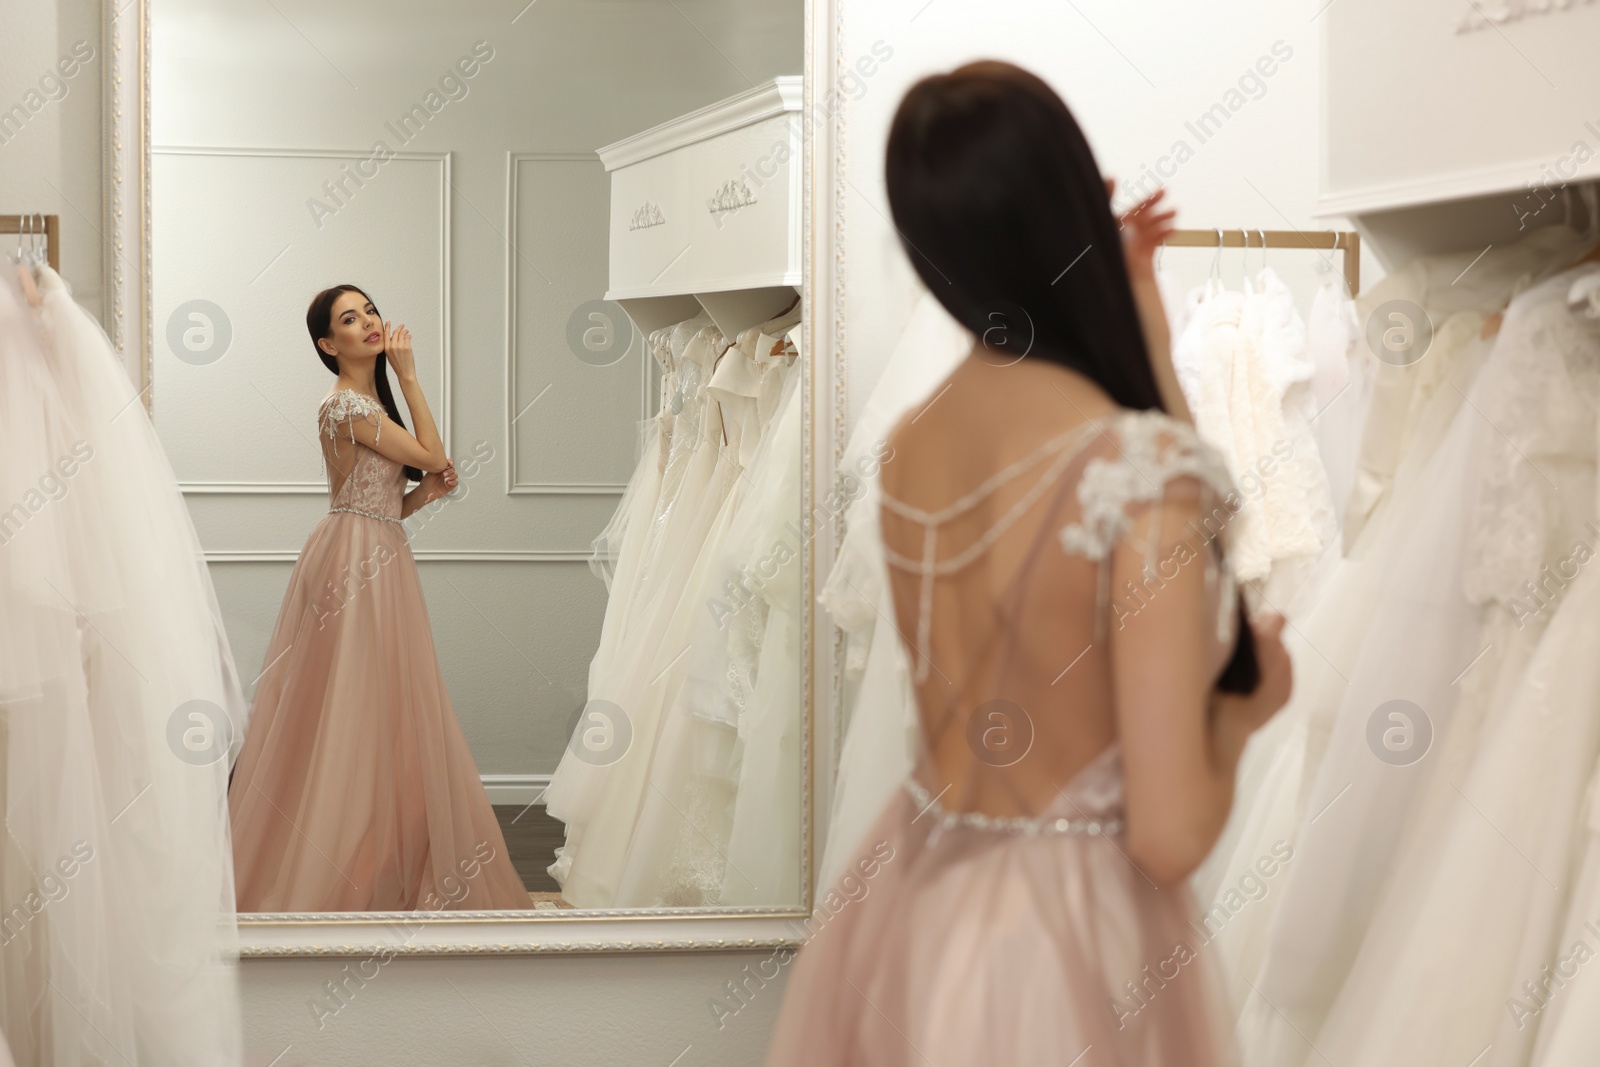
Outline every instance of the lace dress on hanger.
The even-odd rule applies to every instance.
[[[1468,1061],[1490,1044],[1512,986],[1504,985],[1522,928],[1481,910],[1490,899],[1539,876],[1507,862],[1504,837],[1485,828],[1483,811],[1513,835],[1533,802],[1577,807],[1583,772],[1563,781],[1555,755],[1529,762],[1528,743],[1490,742],[1515,716],[1518,688],[1555,610],[1527,610],[1530,582],[1548,604],[1562,595],[1542,577],[1569,554],[1593,513],[1595,470],[1594,421],[1600,354],[1556,329],[1569,314],[1548,282],[1513,303],[1487,363],[1404,509],[1399,494],[1374,517],[1371,544],[1350,571],[1370,609],[1366,623],[1347,615],[1344,629],[1361,634],[1316,649],[1342,677],[1337,685],[1311,678],[1307,784],[1290,876],[1278,897],[1263,961],[1238,1027],[1248,1062],[1274,1065],[1319,1062],[1319,1052],[1362,1064],[1434,1063],[1471,1045]],[[1407,722],[1426,749],[1416,758],[1383,743],[1381,728]],[[1495,797],[1500,786],[1512,789],[1499,809]]]
[[[1356,303],[1360,319],[1366,323],[1384,303],[1404,299],[1424,309],[1434,326],[1434,339],[1421,358],[1400,365],[1379,361],[1373,368],[1372,396],[1359,448],[1353,486],[1343,519],[1343,538],[1347,551],[1354,545],[1366,521],[1393,486],[1396,467],[1410,451],[1409,440],[1414,414],[1421,409],[1414,393],[1445,376],[1454,377],[1448,357],[1454,349],[1440,346],[1440,329],[1452,318],[1465,312],[1485,316],[1503,310],[1515,295],[1538,281],[1567,269],[1593,247],[1600,230],[1593,224],[1583,233],[1564,224],[1539,228],[1515,244],[1437,256],[1420,257],[1361,293]]]
[[[1275,847],[1299,847],[1299,835],[1334,792],[1311,802],[1333,723],[1350,694],[1353,673],[1364,656],[1381,660],[1391,647],[1415,647],[1405,624],[1384,627],[1381,639],[1373,631],[1401,600],[1396,590],[1409,589],[1408,598],[1452,604],[1453,620],[1469,612],[1439,551],[1409,567],[1395,564],[1413,542],[1436,542],[1458,554],[1468,520],[1466,491],[1481,475],[1468,444],[1483,427],[1481,418],[1465,405],[1496,341],[1483,335],[1487,312],[1551,259],[1561,261],[1582,244],[1582,235],[1556,228],[1537,232],[1509,251],[1495,250],[1464,276],[1471,255],[1418,261],[1364,293],[1360,304],[1368,313],[1390,299],[1430,299],[1434,331],[1424,358],[1403,368],[1379,362],[1360,344],[1371,394],[1354,465],[1343,556],[1315,575],[1302,600],[1310,605],[1283,636],[1295,665],[1295,689],[1289,702],[1247,745],[1238,770],[1234,809],[1215,850],[1192,880],[1200,901],[1230,917],[1218,942],[1236,1007],[1260,1012],[1268,1028],[1276,1026],[1253,987],[1269,954],[1270,927],[1290,891],[1275,892],[1241,910],[1223,899],[1229,888]],[[1349,390],[1318,419],[1319,431],[1342,410]],[[1256,1044],[1247,1028],[1242,1034],[1247,1055]],[[1429,665],[1417,662],[1416,680],[1428,676]],[[1352,781],[1344,777],[1330,788],[1340,790]],[[1438,592],[1419,593],[1429,582]]]
[[[512,861],[441,677],[420,579],[400,515],[406,481],[401,464],[354,440],[353,419],[367,420],[381,438],[385,412],[375,397],[340,389],[322,401],[317,418],[329,481],[329,513],[314,527],[291,575],[276,627],[268,644],[249,729],[228,790],[240,911],[487,910],[530,908],[531,904]]]
[[[1176,487],[1214,507],[1232,488],[1224,467],[1188,426],[1154,412],[1122,412],[1056,438],[937,513],[884,497],[885,512],[923,527],[922,550],[915,559],[886,549],[891,565],[910,574],[896,599],[918,686],[919,724],[915,771],[891,799],[835,884],[823,895],[793,970],[767,1062],[771,1065],[1091,1064],[1121,1067],[1199,1067],[1232,1062],[1226,1016],[1186,891],[1157,889],[1126,857],[1122,763],[1109,702],[1110,651],[1121,610],[1107,586],[1111,550]],[[1207,551],[1208,621],[1215,624],[1217,663],[1233,636],[1233,582]],[[973,707],[976,695],[947,702],[952,676],[995,698]],[[936,782],[935,752],[963,763],[950,786]],[[1084,731],[1112,730],[1111,742],[1085,760]],[[1034,736],[1024,748],[1015,731],[1026,723]],[[1058,772],[1066,758],[1080,768],[1064,780]],[[1145,558],[1166,559],[1152,538]],[[1011,731],[992,745],[991,726]]]
[[[1271,571],[1261,588],[1262,599],[1275,610],[1292,618],[1297,614],[1296,596],[1312,574],[1326,550],[1335,544],[1338,532],[1329,484],[1312,425],[1317,413],[1311,386],[1316,367],[1308,347],[1306,328],[1297,311],[1292,293],[1274,270],[1264,267],[1247,285],[1245,329],[1250,333],[1256,358],[1254,382],[1259,392],[1252,402],[1260,413],[1254,423],[1256,437],[1249,455],[1252,478],[1263,488],[1258,501],[1266,516],[1272,562]],[[1243,471],[1234,471],[1235,479],[1243,481]]]

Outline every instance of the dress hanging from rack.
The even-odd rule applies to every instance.
[[[1231,520],[1236,533],[1235,571],[1259,601],[1286,611],[1322,554],[1335,541],[1336,523],[1332,499],[1312,423],[1317,414],[1311,385],[1315,372],[1304,323],[1295,309],[1293,295],[1275,272],[1265,266],[1238,291],[1230,291],[1215,276],[1181,303],[1183,327],[1173,346],[1173,366],[1201,436],[1222,454],[1238,487],[1241,508]]]
[[[1352,505],[1347,554],[1322,579],[1313,604],[1286,639],[1296,664],[1296,689],[1288,706],[1253,738],[1241,761],[1234,813],[1195,885],[1227,925],[1217,940],[1232,973],[1247,1064],[1317,1062],[1305,1041],[1366,1063],[1445,1063],[1388,1028],[1387,1019],[1413,1034],[1479,1034],[1493,1012],[1455,1012],[1453,994],[1405,984],[1442,960],[1484,934],[1456,923],[1479,890],[1499,881],[1489,850],[1465,841],[1469,816],[1459,792],[1491,751],[1517,752],[1518,745],[1489,741],[1531,683],[1529,662],[1546,653],[1543,629],[1567,610],[1551,605],[1530,614],[1516,605],[1545,567],[1559,564],[1593,510],[1593,372],[1554,340],[1571,315],[1562,305],[1571,277],[1528,290],[1530,276],[1564,268],[1594,240],[1559,226],[1489,254],[1465,276],[1472,256],[1418,262],[1388,278],[1363,297],[1364,310],[1411,293],[1432,299],[1433,340],[1425,358],[1405,367],[1379,364]],[[1397,697],[1422,710],[1431,733],[1425,760],[1375,760],[1370,732],[1373,716]],[[1226,890],[1273,843],[1291,843],[1295,854],[1286,883],[1237,914],[1227,906]],[[1488,951],[1445,968],[1483,989],[1500,988],[1498,1014],[1513,991],[1504,952]],[[1542,786],[1526,778],[1519,793],[1578,808],[1570,781],[1588,771]],[[1443,899],[1465,898],[1465,905],[1416,914],[1448,868]],[[1503,506],[1510,488],[1550,498]],[[1493,314],[1521,289],[1496,336]],[[1466,1059],[1494,1039],[1493,1026]],[[1452,845],[1451,819],[1463,820]],[[1496,1048],[1519,1046],[1503,1034]]]
[[[3,716],[5,837],[0,889],[9,911],[0,959],[0,1029],[21,1064],[239,1064],[241,1056],[231,855],[225,803],[229,737],[243,720],[243,698],[203,554],[165,453],[108,339],[51,268],[37,267],[37,306],[32,306],[15,275],[0,282],[0,431],[8,458],[0,467],[0,496],[10,508],[0,520],[0,712]]]
[[[729,340],[704,316],[654,333],[648,343],[662,369],[662,409],[644,436],[645,452],[613,520],[597,543],[597,570],[610,576],[610,595],[599,649],[590,667],[589,703],[545,795],[548,813],[566,823],[566,839],[550,869],[568,901],[581,907],[715,904],[722,900],[727,878],[751,883],[735,893],[765,904],[798,898],[798,844],[774,859],[782,824],[798,820],[798,748],[792,739],[794,798],[770,795],[767,811],[755,798],[770,781],[743,787],[739,768],[772,755],[746,750],[752,724],[744,710],[762,683],[778,688],[776,670],[762,670],[791,640],[785,633],[766,649],[772,602],[760,595],[729,598],[727,588],[769,534],[747,504],[799,463],[798,420],[791,435],[781,415],[799,402],[793,331],[800,319],[799,307]],[[759,854],[765,875],[747,876],[728,861],[737,828],[770,819]],[[624,722],[629,738],[622,753],[598,755],[587,748],[590,710]],[[777,746],[798,727],[798,676],[790,696],[780,694],[762,737]]]

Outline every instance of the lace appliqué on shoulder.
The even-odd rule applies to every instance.
[[[1113,457],[1094,456],[1085,463],[1076,492],[1081,518],[1058,531],[1063,550],[1098,563],[1096,636],[1103,635],[1110,598],[1110,551],[1132,526],[1131,507],[1162,500],[1171,481],[1181,477],[1196,477],[1224,503],[1236,492],[1221,455],[1201,439],[1192,427],[1157,411],[1142,411],[1125,414],[1117,423],[1118,454]],[[1223,643],[1233,640],[1234,582],[1226,551],[1220,561],[1208,552],[1205,573],[1208,590],[1220,578],[1223,583],[1217,601],[1216,632]],[[1145,575],[1153,573],[1157,545],[1146,545]],[[1222,548],[1226,543],[1226,529],[1217,530]]]
[[[346,423],[349,438],[354,444],[355,440],[352,426],[347,425],[356,417],[376,419],[375,444],[381,437],[381,429],[384,409],[376,399],[346,388],[334,393],[324,403],[321,424],[323,432],[331,439],[337,439],[336,426],[340,423]]]
[[[1082,520],[1066,525],[1058,534],[1065,551],[1101,562],[1132,523],[1128,513],[1132,505],[1160,499],[1173,479],[1186,476],[1196,477],[1223,498],[1235,490],[1220,456],[1187,426],[1157,411],[1133,412],[1119,421],[1120,454],[1113,458],[1095,457],[1086,462],[1076,491]]]

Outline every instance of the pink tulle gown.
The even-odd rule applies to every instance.
[[[1131,607],[1111,602],[1106,577],[1112,550],[1137,518],[1159,507],[1168,492],[1226,493],[1227,473],[1190,428],[1158,413],[1125,412],[1054,437],[1018,460],[995,458],[997,474],[975,487],[927,438],[894,447],[919,468],[897,472],[922,495],[955,502],[929,511],[900,502],[884,482],[885,555],[895,581],[896,625],[911,650],[919,727],[913,773],[890,798],[833,887],[825,887],[794,963],[767,1067],[1215,1067],[1236,1062],[1208,931],[1184,888],[1159,888],[1126,855],[1123,745],[1116,737],[1109,659]],[[1207,565],[1210,604],[1199,624],[1217,628],[1214,657],[1232,642],[1233,586],[1224,566]],[[889,520],[898,520],[917,557],[900,556],[891,549]],[[952,434],[953,448],[982,447]]]
[[[265,658],[246,733],[229,788],[238,909],[242,912],[523,909],[532,906],[514,866],[442,681],[416,565],[400,520],[405,481],[402,465],[354,441],[349,422],[367,418],[381,434],[385,416],[376,399],[343,389],[325,399],[318,417],[330,486],[330,512],[316,525],[298,559]]]

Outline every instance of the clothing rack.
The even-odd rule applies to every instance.
[[[40,222],[44,223],[42,232],[46,239],[47,253],[47,261],[52,270],[60,271],[60,237],[59,233],[60,217],[54,214],[46,215],[35,213],[21,215],[0,215],[0,235],[35,233],[40,233]],[[0,251],[5,251],[1,245]]]
[[[1342,272],[1352,299],[1359,291],[1360,273],[1359,260],[1361,235],[1354,231],[1320,231],[1240,229],[1178,229],[1168,236],[1163,245],[1182,247],[1284,248],[1289,249],[1334,250],[1343,252]]]

